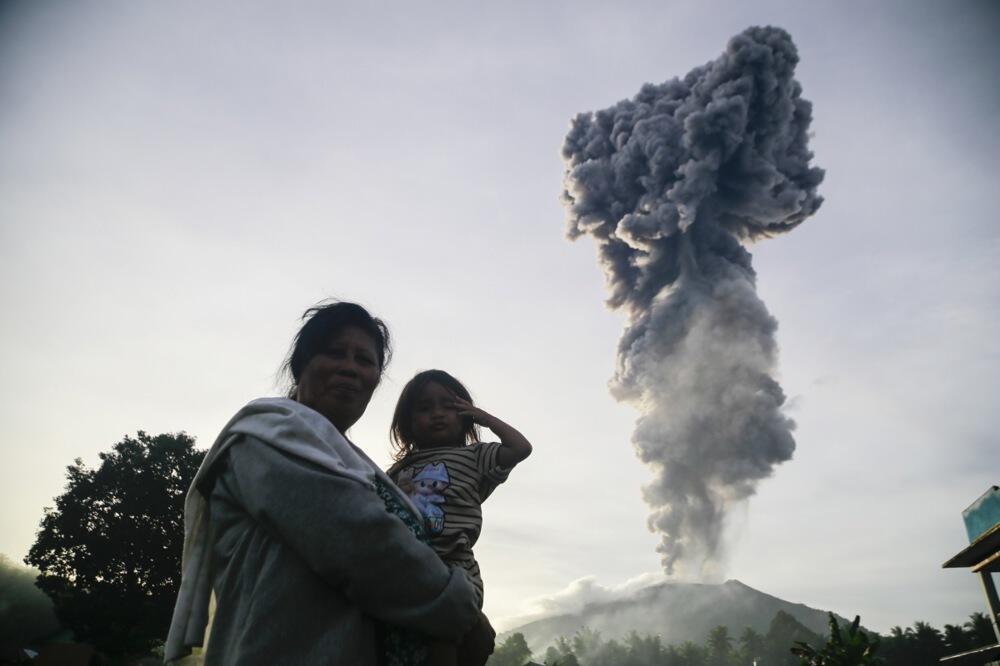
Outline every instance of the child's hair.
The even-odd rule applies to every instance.
[[[393,446],[393,459],[398,462],[411,452],[415,444],[412,428],[412,420],[415,403],[423,389],[430,383],[436,383],[449,390],[468,402],[473,403],[470,393],[460,381],[445,371],[434,369],[418,372],[404,387],[401,393],[394,412],[390,429],[390,436]],[[467,444],[479,441],[478,430],[472,419],[468,418],[464,424],[463,439]]]

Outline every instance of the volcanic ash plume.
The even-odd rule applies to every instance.
[[[643,491],[653,511],[648,524],[663,536],[658,547],[666,571],[673,574],[675,565],[706,565],[716,560],[726,507],[753,494],[758,481],[793,455],[793,422],[780,412],[785,396],[772,375],[776,363],[775,320],[757,295],[751,256],[742,244],[791,230],[817,210],[823,199],[815,193],[824,172],[809,165],[808,133],[812,110],[793,74],[799,55],[788,33],[775,27],[752,27],[732,39],[722,57],[661,85],[646,84],[633,99],[575,118],[562,151],[567,164],[564,198],[569,210],[569,237],[594,236],[610,292],[608,304],[628,315],[611,384],[612,395],[641,410],[632,441],[640,458],[654,469],[654,479]]]

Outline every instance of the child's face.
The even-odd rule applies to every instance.
[[[416,448],[426,448],[448,446],[461,446],[464,442],[464,424],[453,402],[453,393],[436,382],[430,382],[422,390],[414,402],[412,418],[412,430]]]

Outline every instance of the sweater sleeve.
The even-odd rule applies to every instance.
[[[251,437],[231,448],[229,459],[238,494],[249,516],[295,552],[315,573],[369,615],[399,626],[410,627],[431,636],[454,639],[468,631],[479,615],[474,588],[460,568],[448,569],[430,547],[417,540],[402,521],[387,512],[384,504],[374,490],[353,479],[338,476],[307,462],[287,455]]]

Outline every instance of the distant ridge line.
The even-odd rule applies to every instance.
[[[798,602],[791,602],[755,589],[736,579],[731,579],[719,584],[663,581],[641,588],[625,598],[588,602],[577,612],[558,613],[528,622],[502,633],[497,640],[501,640],[514,633],[522,633],[532,650],[540,653],[560,636],[570,638],[585,627],[600,633],[604,639],[622,638],[632,631],[644,635],[659,635],[664,643],[702,642],[711,630],[720,625],[727,626],[734,636],[749,627],[762,634],[766,633],[772,620],[779,611],[783,611],[814,633],[826,635],[828,619],[827,612]],[[845,618],[835,614],[839,622],[846,622]]]

